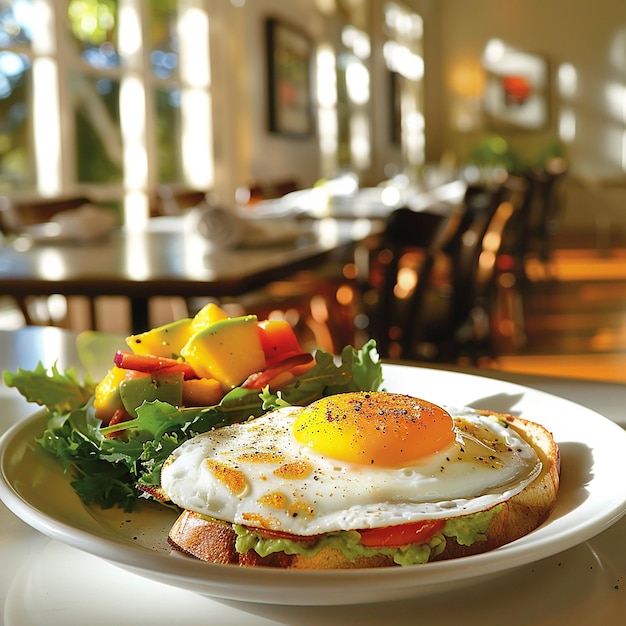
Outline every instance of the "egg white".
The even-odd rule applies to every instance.
[[[481,511],[509,499],[534,480],[541,470],[541,462],[533,448],[513,430],[494,418],[483,416],[470,409],[449,412],[455,419],[456,441],[445,450],[407,466],[390,468],[352,464],[323,456],[296,441],[292,435],[292,424],[302,407],[287,407],[245,423],[232,425],[197,436],[176,449],[163,467],[161,481],[163,489],[172,502],[185,509],[234,523],[303,535],[387,526],[429,519],[447,518]],[[226,469],[226,478],[216,475],[215,464]],[[311,471],[300,474],[285,470],[310,467]]]

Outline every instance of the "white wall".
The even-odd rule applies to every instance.
[[[312,185],[322,175],[317,134],[304,138],[293,138],[267,133],[267,85],[264,24],[268,16],[284,19],[308,34],[315,46],[325,42],[333,42],[338,33],[337,16],[319,12],[316,0],[248,0],[241,9],[224,0],[206,0],[210,12],[213,84],[220,86],[213,89],[216,169],[216,191],[228,203],[236,186],[255,180],[275,181],[294,177],[303,186]],[[366,9],[361,16],[370,30],[372,44],[370,121],[373,146],[371,167],[363,174],[362,181],[366,184],[375,184],[384,178],[386,166],[391,163],[401,166],[402,152],[390,142],[389,131],[390,120],[387,74],[382,57],[382,7],[385,0],[365,0]],[[425,12],[430,0],[409,0],[406,4]]]
[[[270,16],[284,19],[308,33],[314,41],[324,39],[325,20],[310,0],[292,0],[288,3],[277,0],[255,0],[246,2],[242,8],[237,8],[224,0],[209,0],[211,23],[213,84],[220,87],[213,90],[216,163],[216,190],[226,203],[232,201],[232,193],[237,186],[255,181],[273,182],[293,177],[304,186],[312,185],[319,177],[319,151],[315,134],[306,138],[293,138],[267,133],[267,83],[265,49],[265,19]]]
[[[558,136],[558,117],[567,106],[573,113],[576,123],[574,140],[565,144],[572,179],[567,183],[565,212],[562,221],[562,228],[596,232],[600,213],[610,214],[612,229],[626,229],[626,198],[623,192],[616,195],[614,183],[605,184],[604,180],[624,179],[624,138],[626,130],[626,3],[622,0],[461,0],[439,0],[441,15],[440,47],[444,85],[443,106],[446,112],[441,128],[440,147],[454,150],[462,158],[478,135],[455,132],[448,122],[454,97],[450,87],[450,79],[454,69],[465,63],[479,64],[483,49],[490,38],[500,38],[507,44],[526,51],[546,55],[553,78],[550,128],[545,132],[503,134],[513,148],[531,157],[540,152],[543,146]],[[559,66],[564,63],[570,63],[577,71],[577,90],[570,98],[564,98],[558,94],[554,80]]]
[[[440,0],[441,14],[441,53],[443,61],[443,77],[448,87],[451,74],[456,67],[469,61],[480,63],[481,55],[489,39],[497,38],[518,49],[543,55],[548,59],[552,81],[552,99],[550,127],[545,133],[509,135],[512,144],[533,144],[556,136],[558,115],[567,107],[574,113],[576,120],[576,137],[567,146],[573,169],[589,175],[613,176],[623,174],[621,134],[626,128],[623,91],[626,81],[626,3],[620,0],[473,0]],[[570,99],[557,94],[555,79],[558,67],[567,62],[575,68],[578,78],[576,92]],[[445,143],[457,147],[463,139],[448,128],[444,131]],[[443,106],[449,107],[451,101],[449,97]]]

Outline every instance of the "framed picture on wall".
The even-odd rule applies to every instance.
[[[515,130],[537,131],[547,128],[549,121],[549,75],[547,59],[540,55],[514,50],[507,50],[500,57],[485,64],[487,76],[484,105],[488,123],[491,128],[498,130]]]
[[[311,66],[312,44],[308,36],[300,30],[281,20],[270,18],[266,21],[267,66],[268,86],[268,126],[270,132],[295,137],[306,137],[313,133],[313,108],[311,82]]]

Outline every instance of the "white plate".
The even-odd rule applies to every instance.
[[[177,513],[151,504],[134,514],[83,506],[55,460],[39,450],[33,438],[41,433],[45,418],[40,413],[14,426],[0,439],[0,497],[17,516],[44,534],[108,560],[117,565],[148,578],[219,598],[262,603],[301,605],[337,605],[400,599],[452,589],[551,556],[589,539],[612,525],[626,513],[626,432],[611,421],[586,408],[545,393],[501,381],[438,370],[389,365],[384,368],[387,390],[409,393],[443,405],[463,405],[514,413],[544,424],[553,433],[561,448],[562,480],[557,505],[552,515],[540,528],[525,537],[489,553],[419,566],[342,571],[294,571],[207,564],[170,553],[165,536]]]

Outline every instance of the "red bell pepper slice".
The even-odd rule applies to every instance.
[[[258,322],[259,336],[266,360],[266,363],[271,364],[281,361],[290,356],[303,353],[302,349],[292,327],[286,320],[274,319],[269,319]]]
[[[134,370],[156,375],[161,374],[168,374],[178,372],[182,372],[185,379],[198,378],[197,374],[189,364],[172,358],[162,357],[151,355],[141,355],[128,351],[118,350],[115,355],[114,360],[115,365],[123,369]]]
[[[252,374],[242,383],[241,387],[247,389],[262,389],[270,383],[270,381],[283,372],[287,372],[295,368],[309,363],[313,361],[313,356],[308,353],[301,353],[287,357],[280,361],[267,366],[264,370]]]
[[[108,423],[102,425],[109,426],[113,426],[131,420],[132,418],[125,409],[117,409],[113,415]],[[104,436],[110,438],[117,438],[123,436],[123,431],[113,431]]]

